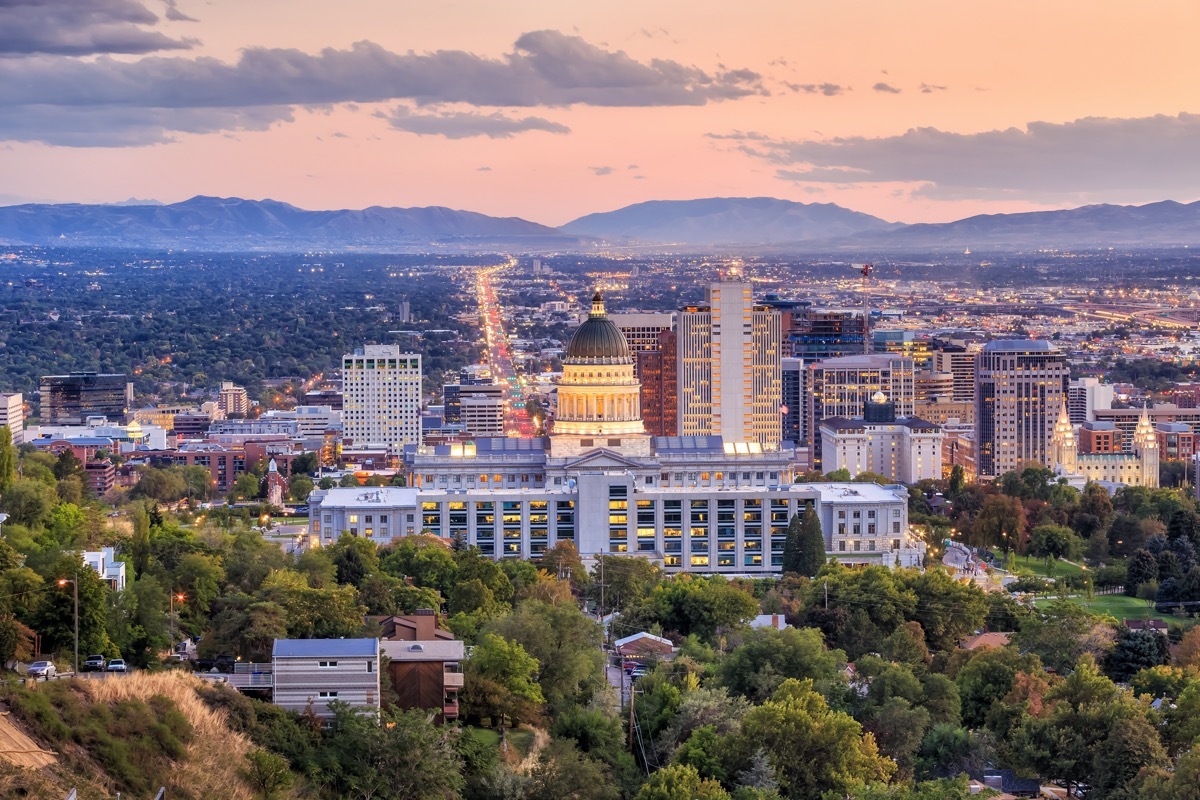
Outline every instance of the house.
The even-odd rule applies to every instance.
[[[1124,626],[1131,631],[1146,630],[1152,630],[1166,637],[1169,631],[1168,624],[1164,621],[1160,619],[1123,619],[1122,621]]]
[[[673,658],[676,649],[672,642],[668,639],[645,632],[639,632],[614,642],[614,649],[621,658],[636,662],[643,661],[647,662],[661,660],[668,660]]]
[[[966,650],[972,650],[984,647],[1001,648],[1009,644],[1013,634],[1008,632],[985,632],[973,635],[962,640],[960,644],[960,648]]]
[[[124,562],[116,560],[114,547],[106,547],[98,551],[86,551],[82,554],[84,563],[98,574],[101,579],[112,589],[116,591],[123,591],[126,586],[126,566]]]
[[[413,615],[387,617],[380,621],[382,653],[389,659],[388,669],[397,698],[397,706],[402,709],[419,709],[434,711],[438,722],[457,719],[459,715],[458,693],[465,683],[461,665],[464,656],[464,643],[448,632],[437,628],[437,616],[431,609],[420,609]]]
[[[273,703],[294,712],[304,712],[310,704],[318,717],[332,717],[329,705],[332,701],[341,701],[358,708],[378,709],[380,705],[379,640],[372,638],[357,639],[275,639],[272,657]]]
[[[777,630],[783,630],[791,627],[785,620],[784,615],[780,614],[765,614],[759,615],[749,622],[749,627],[754,628],[773,628]]]

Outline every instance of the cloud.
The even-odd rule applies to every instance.
[[[611,174],[614,172],[614,168],[610,166],[601,166],[597,167],[589,167],[596,176],[606,176]]]
[[[157,51],[192,48],[196,41],[191,39],[173,39],[160,32],[146,29],[159,23],[159,17],[138,0],[0,0],[0,55],[20,55],[47,54],[76,56],[102,54],[144,54]],[[167,17],[173,19],[174,3],[168,3]]]
[[[492,171],[492,167],[488,166],[479,166],[476,171],[484,172],[488,172]]]
[[[775,141],[745,146],[745,151],[782,166],[776,176],[797,182],[842,184],[896,182],[922,183],[921,195],[943,198],[994,197],[1004,194],[1048,199],[1089,197],[1121,199],[1140,192],[1152,197],[1174,192],[1193,196],[1200,181],[1200,115],[1183,113],[1131,119],[1091,117],[1064,123],[1032,122],[1026,126],[964,135],[929,127],[911,129],[901,135],[877,138],[851,137],[817,141]]]
[[[512,118],[500,112],[485,114],[471,112],[437,111],[425,114],[415,113],[407,107],[400,106],[387,113],[379,112],[377,116],[386,119],[392,128],[420,135],[439,135],[451,139],[457,139],[484,136],[491,138],[510,138],[519,133],[530,131],[542,131],[559,134],[565,134],[571,131],[567,126],[539,117]]]
[[[751,131],[741,131],[736,129],[730,133],[717,133],[709,132],[704,134],[705,138],[720,140],[755,141],[772,141],[771,137],[759,132]]]
[[[800,93],[817,94],[821,94],[825,96],[835,96],[843,93],[850,88],[835,84],[830,83],[810,84],[802,84],[785,82],[785,86],[794,92]]]
[[[757,72],[719,67],[709,71],[668,60],[637,61],[621,51],[604,50],[576,36],[546,30],[522,34],[511,53],[497,59],[460,51],[394,53],[372,42],[359,42],[346,49],[326,49],[314,55],[293,49],[250,48],[234,64],[209,57],[192,58],[148,56],[133,62],[104,57],[89,61],[45,56],[0,60],[0,115],[17,116],[36,106],[44,109],[144,109],[155,130],[127,132],[133,138],[164,139],[174,130],[170,114],[150,113],[162,109],[214,109],[214,129],[224,129],[217,122],[221,109],[292,107],[407,100],[420,106],[455,103],[496,108],[561,107],[580,105],[615,107],[693,106],[767,93]],[[48,126],[42,134],[28,126],[9,126],[11,130],[23,127],[26,139],[59,143],[50,110],[39,114]],[[128,113],[132,125],[138,114]]]
[[[198,20],[188,15],[179,9],[177,4],[177,0],[164,0],[166,7],[165,16],[167,20],[174,21],[178,21],[197,22]]]
[[[231,130],[250,131],[267,130],[273,123],[293,121],[293,109],[288,106],[262,106],[250,108],[171,109],[110,107],[100,108],[66,108],[47,106],[26,106],[17,114],[0,114],[0,140],[23,141],[37,141],[53,145],[75,147],[123,147],[152,145],[175,141],[175,133],[205,134]]]
[[[920,92],[928,94],[937,91],[945,91],[948,87],[944,85],[938,85],[928,84],[924,82],[920,84]]]
[[[903,91],[899,88],[895,87],[884,82],[878,82],[872,86],[873,90],[877,92],[897,94]]]

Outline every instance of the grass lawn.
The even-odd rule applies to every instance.
[[[1015,567],[1019,570],[1026,570],[1043,577],[1051,577],[1079,574],[1084,571],[1081,566],[1061,561],[1054,562],[1052,573],[1047,571],[1045,559],[1028,556],[1016,556]]]
[[[526,726],[516,729],[507,729],[506,736],[510,748],[514,750],[523,758],[527,755],[534,741],[534,731]],[[484,727],[469,727],[467,729],[472,737],[484,745],[498,748],[500,744],[500,735],[498,731],[492,728]]]
[[[476,727],[468,727],[470,735],[482,744],[494,747],[498,747],[500,742],[500,734],[495,730],[490,728]]]
[[[1107,614],[1119,620],[1124,619],[1143,619],[1147,617],[1169,621],[1184,621],[1180,617],[1157,613],[1152,606],[1148,606],[1145,601],[1122,594],[1113,594],[1109,595],[1096,595],[1093,600],[1088,600],[1083,596],[1071,598],[1072,602],[1078,603],[1097,613]],[[1051,598],[1037,600],[1037,605],[1042,606],[1052,602]]]

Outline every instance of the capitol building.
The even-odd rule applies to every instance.
[[[470,443],[406,447],[403,460],[408,487],[353,487],[314,491],[310,498],[310,534],[314,543],[329,545],[345,532],[385,545],[399,537],[422,533],[462,539],[493,558],[535,558],[559,541],[572,541],[586,562],[601,554],[640,555],[669,571],[756,575],[780,572],[789,519],[813,506],[820,518],[828,556],[845,563],[915,566],[923,561],[925,544],[908,531],[907,489],[858,483],[796,483],[792,449],[758,442],[727,441],[716,435],[655,437],[644,430],[633,354],[622,331],[607,316],[602,297],[595,295],[588,319],[576,330],[568,346],[558,386],[557,413],[549,436],[537,438],[478,438]]]

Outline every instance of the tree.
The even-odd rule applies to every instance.
[[[1174,662],[1176,666],[1187,668],[1187,667],[1200,668],[1200,627],[1192,627],[1182,638],[1174,656]]]
[[[74,588],[71,584],[53,585],[56,580],[74,580],[78,582],[79,624],[79,648],[81,653],[108,653],[111,647],[106,628],[108,587],[93,570],[82,563],[82,558],[77,553],[60,557],[52,566],[50,586],[35,616],[33,626],[43,637],[43,649],[48,652],[67,651],[74,647]]]
[[[671,580],[657,586],[648,598],[645,611],[667,631],[674,631],[684,636],[694,633],[702,639],[712,640],[719,631],[743,625],[757,614],[759,607],[753,596],[719,576],[701,577],[683,574],[675,576]]]
[[[6,493],[16,479],[17,450],[13,444],[12,433],[9,426],[0,426],[0,495]]]
[[[955,501],[965,485],[965,470],[961,464],[955,464],[952,468],[948,483],[947,496],[951,501]]]
[[[827,692],[838,679],[845,664],[845,654],[840,651],[828,650],[819,631],[809,628],[776,630],[772,627],[749,630],[740,646],[736,648],[718,664],[718,673],[722,682],[730,691],[756,701],[768,699],[786,679],[810,679],[816,687]]]
[[[1024,509],[1019,499],[1004,495],[989,495],[984,500],[982,508],[971,529],[971,541],[980,547],[998,547],[1006,553],[1016,548],[1024,532],[1026,521]]]
[[[694,767],[686,764],[672,764],[652,773],[648,780],[644,783],[636,796],[635,800],[729,800],[729,795],[716,780],[703,779]]]
[[[1036,655],[1023,655],[1015,648],[1010,646],[999,648],[981,648],[970,653],[966,662],[958,671],[954,678],[961,698],[963,724],[969,728],[977,728],[982,726],[994,704],[1007,696],[1013,687],[1018,673],[1041,672],[1040,663]]]
[[[1150,551],[1143,548],[1136,551],[1130,559],[1127,566],[1127,573],[1124,591],[1127,596],[1136,597],[1139,588],[1142,584],[1157,580],[1159,570],[1156,558]]]
[[[825,542],[819,519],[813,507],[808,506],[802,518],[799,514],[793,516],[789,524],[783,559],[783,571],[810,577],[815,576],[826,560]]]
[[[507,641],[494,633],[487,633],[482,636],[465,668],[464,700],[474,714],[496,718],[511,717],[518,718],[536,713],[537,707],[546,701],[535,678],[539,665],[537,659],[529,655],[519,643]]]
[[[569,579],[575,587],[581,585],[587,581],[587,574],[578,551],[572,541],[562,540],[543,552],[539,561],[540,568],[561,579]]]
[[[343,533],[330,549],[331,560],[336,570],[338,583],[358,587],[367,575],[379,569],[379,559],[374,542],[369,539]]]
[[[574,603],[551,604],[536,600],[526,600],[518,605],[513,613],[490,624],[486,629],[520,646],[538,663],[538,682],[546,703],[558,710],[573,704],[587,702],[597,687],[604,684],[604,658],[601,650],[602,630],[599,624],[582,613]]]
[[[34,652],[35,632],[14,618],[6,615],[0,618],[0,666],[6,666],[11,662],[33,659]]]
[[[2,498],[3,509],[9,514],[8,524],[16,524],[31,528],[40,528],[48,522],[51,511],[58,503],[59,499],[53,487],[40,481],[28,478],[18,478],[9,485]]]
[[[1069,672],[1082,654],[1088,653],[1098,660],[1110,649],[1115,638],[1114,630],[1103,618],[1090,612],[1078,603],[1067,600],[1055,600],[1033,614],[1022,616],[1019,630],[1013,635],[1013,642],[1021,651],[1039,656],[1045,666],[1061,674]]]
[[[303,503],[314,490],[314,483],[311,478],[304,474],[294,474],[289,481],[288,495],[291,500],[298,503]]]
[[[864,733],[859,723],[843,712],[831,710],[821,695],[814,691],[811,681],[789,679],[782,684],[770,700],[750,710],[743,720],[740,736],[751,751],[763,748],[771,757],[781,793],[792,798],[820,797],[825,791],[844,794],[855,788],[878,781],[886,781],[895,770],[895,763],[879,755],[873,736]]]
[[[561,800],[566,797],[575,800],[616,800],[621,794],[601,763],[579,751],[568,741],[556,738],[539,754],[537,762],[529,772],[529,783],[525,797],[529,800]]]
[[[251,500],[260,497],[260,480],[251,473],[247,472],[238,476],[230,492],[232,497],[239,500]]]
[[[263,800],[271,800],[291,788],[295,778],[290,770],[288,762],[283,757],[264,749],[255,749],[245,755],[246,764],[242,771],[243,777],[259,794]]]
[[[1156,631],[1149,629],[1133,630],[1122,628],[1112,649],[1104,660],[1105,671],[1114,682],[1127,682],[1136,672],[1167,663],[1169,656],[1169,649],[1166,637]]]
[[[1048,562],[1052,559],[1076,558],[1082,552],[1083,542],[1077,534],[1066,526],[1051,524],[1043,524],[1036,527],[1031,531],[1030,553],[1037,557],[1044,558]]]

